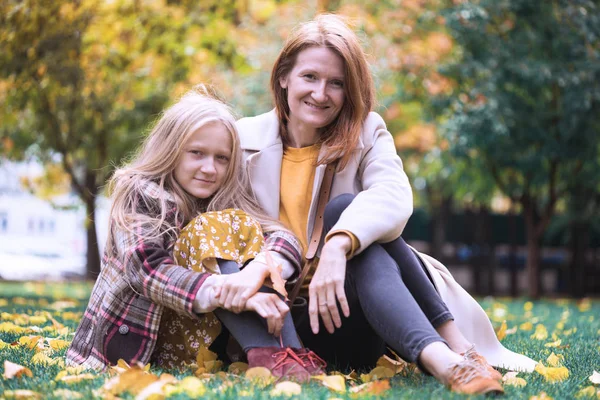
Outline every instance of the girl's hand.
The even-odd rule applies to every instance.
[[[259,262],[250,262],[239,272],[227,275],[221,275],[226,278],[220,289],[216,294],[216,296],[219,307],[238,313],[244,310],[248,299],[255,294],[263,284],[266,278],[269,274],[268,266]]]
[[[344,316],[348,317],[350,312],[344,288],[346,265],[346,255],[352,245],[350,236],[344,234],[336,234],[328,240],[321,252],[321,256],[317,268],[309,286],[309,313],[311,328],[313,333],[317,334],[319,330],[319,315],[320,315],[325,327],[329,333],[333,333],[335,328],[340,328],[342,323],[337,304],[339,302],[341,308]]]
[[[255,312],[259,315],[267,320],[268,328],[268,332],[276,336],[280,336],[285,317],[289,311],[289,307],[280,299],[278,295],[271,293],[266,293],[258,292],[248,299],[245,310]]]

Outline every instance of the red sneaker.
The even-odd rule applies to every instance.
[[[324,360],[311,350],[307,348],[295,348],[294,351],[298,356],[302,360],[304,368],[312,375],[325,375],[327,371],[325,371],[327,364]]]
[[[269,347],[251,348],[247,354],[249,367],[264,367],[270,370],[273,375],[278,378],[288,379],[302,383],[310,381],[311,374],[304,368],[304,363],[291,348]]]

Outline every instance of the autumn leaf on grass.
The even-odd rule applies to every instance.
[[[112,366],[110,366],[110,368],[109,372],[114,373],[121,374],[126,371],[134,367],[138,368],[146,372],[148,372],[150,368],[150,363],[149,363],[145,365],[141,363],[136,363],[132,366],[129,365],[125,360],[121,359],[119,359],[116,365]]]
[[[537,395],[532,396],[528,399],[531,400],[553,400],[552,397],[548,396],[545,392],[542,391]]]
[[[562,362],[564,361],[564,357],[562,354],[556,355],[555,353],[551,353],[546,360],[549,366],[554,367],[558,367],[563,366]]]
[[[84,373],[86,374],[69,375],[65,375],[60,377],[60,379],[56,379],[57,381],[67,383],[69,384],[76,383],[80,382],[84,380],[90,380],[95,379],[99,376],[98,375],[90,373]]]
[[[333,391],[341,393],[346,393],[346,386],[344,377],[339,375],[328,376],[326,375],[320,375],[318,376],[313,376],[310,378],[320,381],[322,385]]]
[[[163,392],[166,397],[170,397],[179,394],[183,394],[189,397],[194,398],[200,398],[205,395],[206,391],[206,387],[202,381],[196,377],[189,376],[184,378],[180,381],[175,383],[176,384],[169,385],[164,388]]]
[[[361,374],[360,377],[363,382],[369,382],[374,381],[379,379],[392,378],[395,374],[393,370],[389,368],[381,366],[376,367],[367,374]]]
[[[271,374],[270,370],[264,367],[254,367],[248,369],[245,373],[245,377],[254,383],[255,385],[264,387],[270,384],[275,381],[275,377]]]
[[[67,399],[81,399],[84,397],[81,393],[74,391],[66,389],[57,389],[52,393],[56,398]]]
[[[230,364],[228,368],[228,372],[231,374],[237,375],[241,375],[245,373],[248,369],[249,367],[247,363],[241,362],[235,362],[231,364]]]
[[[527,383],[524,378],[517,377],[518,373],[519,372],[512,372],[512,371],[505,374],[502,379],[505,385],[509,385],[519,387],[523,387],[527,385]]]
[[[41,336],[23,336],[19,338],[18,343],[21,345],[26,347],[31,350],[36,349],[36,351],[40,351],[44,349],[43,341],[43,337]]]
[[[5,360],[4,363],[4,371],[3,378],[8,379],[19,378],[23,376],[33,377],[31,370],[21,365]]]
[[[556,348],[561,346],[561,339],[557,339],[557,340],[553,342],[547,343],[543,346],[548,347]]]
[[[5,342],[0,339],[0,350],[4,349],[5,348],[10,346],[10,344]]]
[[[591,307],[591,302],[589,298],[584,298],[577,302],[577,306],[580,312],[587,312]]]
[[[500,341],[504,339],[506,335],[507,327],[506,320],[504,320],[501,325],[498,329],[496,333],[497,337],[498,340]]]
[[[529,331],[533,329],[533,324],[529,321],[522,323],[519,327],[520,330],[525,331]]]
[[[298,395],[302,393],[302,388],[298,383],[287,381],[277,383],[270,393],[273,396],[283,396],[281,395],[289,396]]]
[[[32,364],[51,365],[56,365],[60,367],[60,368],[64,368],[64,359],[61,357],[52,358],[45,352],[38,352],[40,353],[36,353],[31,359]]]
[[[42,397],[41,393],[36,392],[29,390],[7,390],[2,393],[3,399],[41,399]]]
[[[269,268],[270,273],[270,277],[272,284],[273,289],[283,296],[287,301],[288,297],[287,296],[288,294],[285,288],[285,281],[281,276],[282,270],[282,266],[276,264],[268,250],[266,253],[266,258],[267,264]]]
[[[352,370],[349,374],[345,374],[339,371],[333,371],[329,374],[332,375],[338,375],[343,377],[347,380],[352,381],[357,381],[359,378],[358,372],[357,374],[356,371]]]
[[[217,354],[209,350],[205,346],[201,346],[198,352],[196,359],[198,367],[199,368],[195,371],[195,375],[200,375],[206,373],[214,373],[220,370],[223,365],[222,361],[217,360]]]
[[[165,396],[163,392],[163,388],[167,385],[178,381],[173,375],[164,373],[159,378],[159,379],[151,383],[140,391],[135,398],[135,400],[147,400],[152,399],[154,400],[163,399]]]
[[[372,395],[376,396],[380,395],[385,392],[391,388],[389,382],[386,378],[385,380],[381,380],[377,381],[369,382],[363,384],[349,389],[350,393],[365,395]]]
[[[542,363],[538,363],[534,370],[540,374],[545,378],[547,382],[551,383],[560,382],[566,380],[569,376],[569,370],[565,367],[545,367]]]
[[[595,398],[593,397],[600,399],[600,390],[593,386],[587,386],[576,393],[575,396],[577,398],[583,398],[581,397],[588,398]]]
[[[388,368],[394,372],[394,374],[398,374],[404,371],[408,365],[408,363],[401,359],[393,360],[388,355],[383,355],[377,360],[376,366]]]
[[[144,389],[151,384],[159,379],[156,375],[150,373],[143,370],[137,366],[133,366],[121,374],[114,377],[109,380],[103,385],[102,390],[107,393],[117,395],[129,392],[136,396],[138,394]]]
[[[541,324],[538,324],[535,329],[535,331],[530,337],[533,339],[539,340],[543,340],[547,339],[548,335],[548,332],[545,326]]]

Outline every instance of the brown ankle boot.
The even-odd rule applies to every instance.
[[[487,372],[475,363],[466,359],[451,367],[447,384],[450,390],[457,393],[466,394],[489,394],[487,393],[499,394],[504,393],[502,385]]]
[[[249,367],[264,367],[270,370],[273,375],[278,378],[287,379],[302,383],[309,381],[311,375],[304,367],[302,361],[291,348],[269,347],[251,348],[247,354]]]
[[[294,351],[298,356],[302,360],[304,368],[308,371],[310,375],[323,375],[327,373],[325,371],[327,364],[324,360],[308,348],[295,348]]]

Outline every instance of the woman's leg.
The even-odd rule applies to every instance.
[[[218,308],[213,312],[231,334],[238,342],[246,353],[252,348],[261,347],[280,347],[279,340],[272,335],[268,333],[265,321],[254,312],[244,312],[237,314],[224,309]],[[284,347],[302,347],[298,339],[290,314],[285,317],[283,328],[281,332],[281,337]],[[222,274],[231,274],[240,271],[237,262],[219,259],[218,263]],[[260,291],[271,292],[271,289],[262,287]]]

